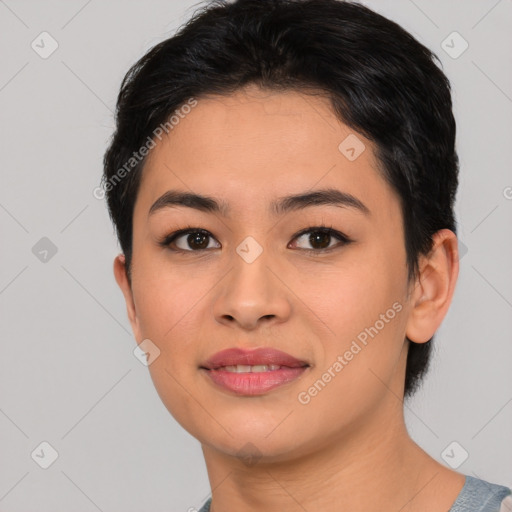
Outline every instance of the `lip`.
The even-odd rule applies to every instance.
[[[294,368],[309,366],[307,362],[296,358],[287,353],[269,347],[250,350],[239,348],[231,348],[216,353],[207,360],[201,367],[211,370],[219,368],[223,366],[240,365],[268,365],[272,364]]]
[[[310,368],[309,364],[286,353],[272,348],[260,348],[251,351],[238,348],[233,348],[216,353],[211,357],[200,367],[200,371],[208,376],[209,380],[219,387],[239,395],[250,396],[262,395],[274,389],[297,379]],[[261,372],[245,372],[237,373],[219,369],[224,366],[247,365],[272,365],[278,365],[283,368]]]

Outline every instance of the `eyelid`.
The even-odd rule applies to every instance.
[[[176,240],[176,239],[191,233],[200,233],[211,238],[216,239],[209,231],[198,227],[189,226],[185,228],[178,229],[167,235],[162,238],[158,243],[162,246],[168,248],[168,246]],[[173,249],[174,252],[195,252],[199,253],[199,250],[195,251],[190,250],[186,251],[181,249]]]
[[[299,232],[293,236],[292,241],[297,239],[308,233],[315,232],[320,232],[328,234],[335,238],[339,239],[339,243],[331,247],[323,249],[299,249],[305,251],[311,253],[315,255],[320,255],[328,253],[341,247],[345,246],[349,244],[353,241],[347,236],[343,233],[335,229],[331,226],[325,225],[316,225],[304,229]]]
[[[354,242],[348,236],[330,226],[323,224],[320,225],[315,225],[305,228],[293,235],[292,240],[293,241],[310,232],[321,232],[329,234],[338,239],[340,243],[332,247],[324,249],[298,249],[300,250],[319,255],[330,252],[336,249]],[[162,247],[167,248],[176,253],[201,253],[212,249],[187,250],[181,249],[170,249],[169,247],[176,239],[189,234],[196,233],[200,233],[213,239],[220,243],[212,234],[210,231],[197,227],[190,226],[176,230],[162,238],[158,243]]]

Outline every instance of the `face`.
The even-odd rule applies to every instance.
[[[407,277],[405,245],[399,199],[379,173],[372,143],[336,119],[326,99],[293,92],[272,93],[249,87],[230,96],[203,98],[152,150],[145,166],[134,210],[132,274],[131,288],[127,282],[121,258],[116,261],[116,277],[127,299],[128,311],[137,343],[150,339],[149,353],[157,347],[160,353],[148,367],[159,397],[177,421],[204,445],[226,455],[236,455],[247,446],[270,461],[289,458],[315,450],[319,444],[340,441],[356,429],[382,428],[382,419],[393,417],[402,403],[395,396],[403,396],[406,356],[405,339],[411,307]],[[212,355],[229,348],[281,350],[300,362],[301,368],[263,371],[259,377],[248,376],[247,367],[237,374],[223,370],[225,386],[212,378],[214,368],[204,369]],[[202,208],[175,203],[168,191],[208,196],[220,205],[214,210],[212,201]],[[330,189],[331,195],[318,194],[315,201],[282,199]],[[284,361],[267,355],[268,363]],[[172,237],[178,231],[188,229],[192,231]]]

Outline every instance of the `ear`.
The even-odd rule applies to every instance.
[[[134,301],[130,282],[127,275],[125,256],[123,254],[119,254],[114,260],[113,268],[116,281],[124,296],[126,304],[128,317],[136,340],[142,339],[140,336],[140,328]]]
[[[459,272],[459,258],[457,236],[450,230],[444,229],[437,232],[433,237],[433,247],[429,254],[421,258],[419,275],[416,280],[411,300],[412,308],[407,322],[406,335],[412,341],[418,343],[424,343],[430,340],[439,327],[447,312],[451,302]]]

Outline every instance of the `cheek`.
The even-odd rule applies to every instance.
[[[324,338],[324,356],[309,379],[304,382],[297,399],[311,427],[325,430],[325,425],[333,425],[334,431],[340,427],[349,425],[356,419],[364,416],[375,410],[389,392],[399,395],[396,384],[403,380],[400,363],[403,345],[403,320],[401,316],[405,314],[400,303],[396,302],[388,307],[379,307],[375,304],[362,308],[353,307],[341,312],[331,325],[336,337]]]
[[[173,417],[181,423],[184,419],[197,416],[198,412],[189,397],[196,394],[195,385],[191,378],[197,370],[195,366],[197,357],[198,317],[202,305],[201,300],[207,289],[205,283],[194,285],[194,280],[190,278],[182,278],[156,271],[155,266],[147,265],[148,273],[138,275],[133,287],[141,335],[145,339],[150,339],[160,351],[158,356],[148,367],[154,386],[162,402]],[[205,290],[199,289],[199,286],[205,286]]]
[[[352,401],[362,396],[371,396],[386,389],[381,380],[389,383],[397,369],[397,363],[400,359],[404,341],[406,320],[406,307],[402,291],[405,287],[405,279],[381,260],[365,261],[361,260],[350,267],[336,272],[321,271],[303,281],[298,295],[306,297],[307,305],[317,318],[322,319],[323,332],[318,334],[324,353],[319,355],[317,368],[306,386],[320,379],[318,387],[322,389],[323,400],[334,400],[348,407],[356,406]],[[330,383],[322,388],[325,381]]]
[[[325,328],[331,334],[326,339],[331,344],[354,337],[360,332],[371,326],[397,301],[401,300],[395,278],[381,268],[377,262],[358,261],[350,265],[345,265],[341,268],[331,269],[320,268],[308,273],[308,277],[302,278],[299,285],[294,285],[294,290],[298,297],[304,298],[307,306],[316,317],[322,320]]]
[[[185,330],[193,325],[197,326],[197,322],[194,318],[201,304],[201,300],[211,286],[208,276],[200,276],[190,267],[183,265],[171,267],[168,262],[161,262],[162,258],[148,257],[139,259],[139,264],[133,276],[133,286],[135,305],[142,333],[147,337],[156,339],[165,344],[181,331]]]

